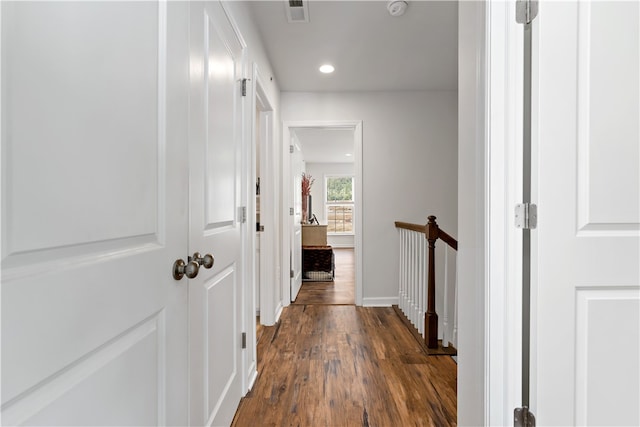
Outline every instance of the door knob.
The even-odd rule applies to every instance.
[[[173,267],[172,275],[175,280],[181,280],[184,275],[191,279],[196,277],[198,273],[199,269],[199,265],[196,261],[191,261],[185,264],[184,260],[179,259],[174,262]]]
[[[207,269],[209,269],[213,266],[215,261],[213,256],[210,254],[206,254],[202,257],[199,252],[195,252],[193,255],[192,260],[196,262],[201,266],[202,266]]]

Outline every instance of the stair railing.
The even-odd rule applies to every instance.
[[[402,222],[394,222],[400,234],[400,262],[399,295],[398,307],[423,337],[429,350],[438,348],[438,315],[436,311],[436,264],[435,249],[436,241],[440,239],[457,252],[457,241],[438,226],[435,216],[429,216],[427,225],[421,225]],[[445,348],[452,342],[457,342],[457,285],[455,270],[455,264],[450,260],[449,251],[445,251],[444,278],[443,294],[442,298],[444,311],[443,326],[444,331],[442,344]],[[453,294],[454,299],[453,316],[453,325],[449,324],[450,298]]]

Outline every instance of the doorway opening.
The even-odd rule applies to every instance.
[[[291,131],[296,143],[300,148],[302,163],[293,168],[301,168],[309,179],[310,187],[304,204],[302,222],[302,285],[293,303],[302,304],[355,304],[355,264],[354,259],[355,237],[355,215],[354,190],[355,186],[354,141],[354,131],[350,129],[300,128]],[[325,245],[328,250],[324,250],[315,245]],[[297,254],[297,247],[292,253]],[[292,159],[295,164],[297,156]]]
[[[282,220],[283,240],[281,259],[290,263],[282,266],[282,271],[288,274],[282,276],[284,304],[288,305],[298,297],[299,284],[294,281],[297,277],[306,278],[304,274],[295,270],[302,267],[302,262],[296,258],[302,257],[302,242],[296,230],[302,227],[296,220],[297,201],[301,198],[297,184],[300,170],[315,180],[310,192],[311,200],[308,217],[325,229],[322,243],[330,248],[333,263],[329,278],[312,282],[313,277],[307,277],[304,282],[310,294],[305,293],[299,303],[326,298],[329,303],[362,305],[362,265],[361,261],[362,223],[362,121],[308,121],[304,122],[285,122],[283,128],[283,142],[295,149],[284,149],[282,191],[284,212],[293,210],[294,215],[284,215]],[[301,155],[296,154],[296,147],[300,147]],[[332,191],[339,195],[332,198]],[[331,291],[323,295],[323,289]]]

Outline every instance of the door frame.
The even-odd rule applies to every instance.
[[[291,198],[291,184],[286,178],[291,174],[291,169],[289,147],[291,139],[291,130],[296,129],[330,129],[353,130],[354,136],[355,197],[354,206],[356,211],[355,218],[355,237],[354,241],[355,271],[356,276],[355,285],[355,305],[362,306],[362,229],[363,209],[362,196],[363,192],[362,179],[363,161],[362,154],[363,150],[362,121],[354,120],[340,120],[322,121],[310,120],[308,121],[283,121],[282,158],[281,203],[281,263],[282,305],[286,307],[291,304],[290,285],[290,268],[289,264],[291,248],[292,218],[289,214],[289,210],[293,205]]]
[[[260,200],[261,208],[261,225],[265,225],[265,230],[261,235],[260,253],[259,260],[261,265],[258,282],[263,286],[260,293],[260,320],[262,325],[273,325],[276,320],[276,295],[272,284],[276,282],[276,276],[274,267],[277,263],[277,251],[278,221],[276,221],[277,197],[277,175],[274,161],[275,157],[274,136],[274,107],[266,92],[264,83],[258,65],[254,62],[252,81],[253,86],[252,123],[252,182],[257,182],[256,161],[259,160],[261,175],[261,193],[265,192],[270,196]],[[256,210],[255,199],[252,198],[250,207],[253,217],[253,222],[256,222]],[[260,159],[256,159],[256,144],[259,144]],[[255,299],[255,292],[256,280],[253,276],[254,289],[253,294]],[[253,254],[255,255],[255,239],[253,243]],[[253,314],[257,313],[256,308],[253,304]],[[262,248],[269,248],[269,251],[263,251]]]
[[[275,194],[277,187],[274,183],[274,168],[272,160],[274,156],[273,116],[274,112],[273,104],[268,97],[257,63],[253,62],[251,84],[253,96],[250,103],[251,143],[249,151],[249,180],[247,204],[248,213],[247,256],[246,270],[248,297],[243,301],[245,309],[243,316],[246,326],[248,349],[244,356],[244,383],[243,390],[250,390],[257,379],[258,373],[257,364],[256,295],[257,287],[261,285],[260,294],[261,324],[272,326],[275,322],[275,297],[271,283],[275,283],[275,272],[272,267],[276,264],[276,238],[278,231],[275,219],[275,210],[277,206]],[[258,277],[255,272],[257,238],[256,229],[250,225],[257,223],[255,185],[257,181],[256,165],[258,160],[262,177],[269,177],[261,182],[261,194],[265,190],[270,196],[261,200],[261,225],[265,225],[265,231],[261,235],[260,253],[259,257],[260,267]],[[259,143],[260,158],[257,160],[256,147]]]
[[[489,2],[487,6],[487,58],[489,73],[487,81],[487,187],[486,198],[488,207],[487,224],[487,305],[485,313],[487,359],[486,364],[488,397],[485,420],[488,425],[508,425],[513,423],[513,409],[521,406],[522,366],[522,231],[514,226],[514,206],[523,201],[523,76],[524,70],[523,25],[515,22],[515,2]]]
[[[520,406],[521,374],[521,315],[522,245],[521,234],[514,224],[514,206],[522,199],[523,29],[515,20],[515,2],[459,2],[459,37],[460,67],[473,67],[459,74],[459,112],[465,116],[459,120],[458,221],[460,244],[458,262],[459,285],[458,388],[458,423],[466,425],[513,425],[513,408]]]

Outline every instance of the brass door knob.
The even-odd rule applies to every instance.
[[[179,259],[174,262],[172,272],[173,278],[176,280],[181,280],[184,275],[191,279],[196,277],[198,273],[199,269],[199,264],[194,261],[190,261],[186,264],[183,259]]]

